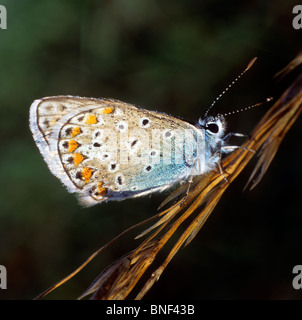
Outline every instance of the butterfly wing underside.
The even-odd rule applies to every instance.
[[[81,202],[86,205],[92,205],[107,200],[120,200],[149,193],[166,188],[188,176],[196,155],[195,136],[201,134],[196,127],[182,120],[163,114],[142,109],[130,104],[110,99],[85,98],[69,96],[58,96],[34,100],[30,110],[30,126],[34,139],[50,170],[67,188],[69,192],[76,192],[80,194]],[[184,143],[187,138],[190,147],[184,157]]]

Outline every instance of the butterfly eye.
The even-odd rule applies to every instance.
[[[215,123],[209,123],[207,126],[207,130],[208,130],[212,133],[218,133],[219,131],[219,126]]]

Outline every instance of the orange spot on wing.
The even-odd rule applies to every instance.
[[[107,194],[107,188],[103,187],[104,188],[99,188],[98,191],[98,196],[103,196]]]
[[[90,179],[92,175],[93,171],[91,168],[89,168],[85,167],[82,171],[81,173],[82,177],[83,180],[87,183]]]
[[[95,124],[99,121],[97,121],[97,117],[95,115],[91,114],[87,116],[85,123],[88,124]]]
[[[78,143],[74,140],[70,140],[68,146],[68,152],[72,152],[76,149],[78,148]]]
[[[79,127],[75,127],[75,129],[74,127],[71,133],[72,137],[74,137],[79,134],[82,133],[81,129]]]
[[[96,195],[99,196],[103,196],[107,194],[107,188],[103,187],[103,182],[99,182],[98,185]]]
[[[112,107],[108,107],[106,108],[101,110],[101,113],[104,114],[110,114],[114,112],[114,108]]]
[[[75,165],[79,165],[84,159],[84,156],[81,154],[78,153],[74,154],[74,156],[73,161]]]

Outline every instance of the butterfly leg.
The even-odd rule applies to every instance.
[[[188,182],[188,186],[184,196],[180,204],[181,207],[186,200],[190,190],[190,188],[193,182],[193,178],[194,174],[193,168],[195,168],[199,160],[200,159],[196,158],[190,169],[190,174],[188,175],[189,177]]]
[[[229,139],[229,138],[233,136],[237,137],[248,138],[248,135],[243,134],[234,132],[230,132],[224,136],[223,139],[225,141]]]
[[[226,153],[234,151],[236,149],[241,148],[248,151],[256,153],[255,152],[255,151],[249,148],[247,148],[239,146],[223,146],[221,149],[223,150],[221,151]],[[226,141],[231,137],[233,136],[245,138],[249,138],[250,137],[249,135],[233,132],[231,132],[224,136],[222,140],[225,141]]]
[[[237,149],[241,149],[255,153],[256,152],[252,149],[240,146],[222,146],[221,148],[221,152],[225,153],[229,153],[232,152]]]
[[[225,181],[229,184],[230,184],[227,178],[224,173],[223,169],[221,165],[222,155],[222,153],[219,153],[219,158],[217,162],[217,165],[221,175],[222,175]]]
[[[227,178],[224,173],[223,169],[221,165],[222,157],[222,153],[227,153],[225,154],[232,152],[237,149],[241,149],[249,151],[255,153],[255,151],[249,148],[244,147],[240,146],[222,145],[222,147],[221,145],[218,153],[219,157],[217,164],[219,170],[225,181],[229,184],[229,182]],[[245,136],[238,133],[231,133],[226,136],[229,136],[234,135],[239,136]]]

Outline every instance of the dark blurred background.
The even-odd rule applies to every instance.
[[[292,27],[294,1],[267,1],[263,0],[237,1],[122,0],[100,1],[50,0],[40,1],[27,0],[1,1],[7,10],[7,30],[0,30],[0,246],[0,263],[8,270],[8,290],[0,290],[0,299],[31,299],[80,265],[89,255],[125,229],[155,214],[158,206],[169,193],[158,194],[139,199],[108,203],[89,208],[81,208],[75,196],[69,193],[49,171],[32,138],[28,123],[29,108],[33,100],[41,97],[66,94],[94,97],[111,97],[138,105],[148,109],[160,111],[194,122],[220,93],[246,66],[254,56],[258,57],[256,64],[215,106],[221,113],[253,104],[269,96],[278,97],[290,82],[273,80],[273,75],[295,58],[302,48],[302,29],[296,30]],[[292,267],[302,263],[301,164],[301,120],[298,120],[287,135],[268,172],[254,191],[241,192],[255,163],[250,164],[225,194],[205,225],[192,243],[177,254],[160,279],[146,296],[145,299],[301,299],[302,292],[292,288]],[[141,242],[132,239],[141,229],[115,243],[71,281],[49,295],[47,299],[72,299],[78,296],[102,270],[117,258],[136,247]],[[229,130],[248,134],[271,105],[267,104],[256,109],[228,118]],[[158,259],[163,259],[172,245],[168,245]]]

